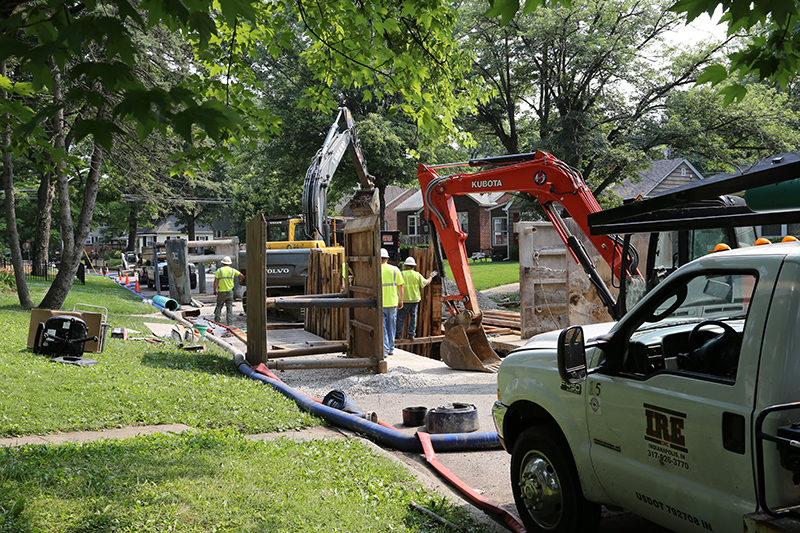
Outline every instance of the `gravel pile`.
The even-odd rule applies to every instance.
[[[307,395],[321,399],[329,392],[333,390],[341,390],[353,397],[361,397],[366,395],[424,389],[436,389],[450,385],[450,381],[441,375],[420,372],[406,367],[396,367],[386,374],[377,374],[367,371],[352,369],[328,369],[293,373],[292,376],[281,377],[295,389]]]

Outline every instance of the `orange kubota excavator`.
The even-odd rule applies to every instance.
[[[536,198],[567,247],[574,260],[583,267],[600,298],[613,317],[617,318],[619,312],[614,298],[580,241],[568,229],[558,211],[560,206],[572,217],[607,263],[618,280],[644,281],[637,268],[638,258],[635,249],[615,235],[590,235],[587,216],[602,209],[578,172],[550,154],[539,151],[533,153],[496,157],[442,165],[418,165],[418,176],[423,196],[426,218],[434,224],[442,248],[447,257],[460,294],[445,296],[445,303],[452,316],[445,323],[445,335],[441,347],[441,358],[448,366],[459,369],[495,372],[501,361],[490,345],[482,325],[482,318],[470,272],[465,244],[466,234],[460,230],[453,196],[471,193],[501,192],[525,192]],[[479,172],[439,176],[437,170],[465,166],[475,167],[488,166],[494,167]],[[463,302],[464,310],[460,313],[457,302]]]

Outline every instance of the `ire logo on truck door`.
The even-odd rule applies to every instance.
[[[651,442],[684,452],[688,452],[686,445],[686,438],[683,432],[685,426],[686,414],[645,403],[646,430],[645,439]]]

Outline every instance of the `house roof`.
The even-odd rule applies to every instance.
[[[698,179],[703,179],[702,174],[687,160],[683,158],[677,158],[675,159],[669,159],[652,161],[650,169],[639,172],[640,181],[635,181],[631,179],[616,184],[613,189],[615,193],[624,199],[638,198],[640,196],[647,196],[666,178],[682,164],[685,164]]]
[[[391,205],[406,193],[410,189],[394,186],[388,186],[384,193],[384,199],[387,207],[391,206]],[[415,192],[418,188],[412,188]]]
[[[462,196],[468,197],[482,207],[490,208],[498,206],[498,202],[506,193],[504,192],[496,192],[492,193],[468,193]],[[400,204],[395,207],[395,211],[419,211],[423,209],[423,199],[421,190],[416,192]]]

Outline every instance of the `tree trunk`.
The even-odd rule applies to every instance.
[[[199,217],[199,213],[195,210],[193,210],[191,215],[187,217],[188,224],[187,225],[187,233],[189,241],[196,241],[196,228],[197,218]]]
[[[83,251],[83,244],[88,236],[98,191],[103,159],[103,150],[96,142],[92,148],[90,167],[85,180],[82,207],[78,219],[78,227],[74,227],[70,203],[68,178],[64,171],[66,165],[62,158],[56,165],[56,185],[58,196],[60,231],[63,247],[60,268],[50,288],[39,306],[46,309],[60,309],[64,302],[71,288],[80,263]],[[54,148],[62,153],[66,153],[68,149],[65,142],[62,81],[58,67],[50,60],[50,66],[53,77],[53,103],[59,107],[54,121],[57,126],[54,139]],[[105,110],[101,109],[97,115],[103,115]]]
[[[129,204],[128,225],[128,242],[126,250],[129,251],[136,251],[136,243],[138,227],[138,204],[132,202]]]
[[[53,182],[53,175],[50,170],[42,175],[37,193],[37,210],[35,220],[35,234],[33,246],[33,269],[34,275],[41,276],[45,273],[40,271],[42,269],[46,269],[49,262],[49,252],[50,234],[52,222],[52,212],[55,196],[55,188]]]
[[[387,185],[383,183],[376,179],[375,182],[375,186],[378,190],[379,194],[380,212],[381,227],[382,231],[387,229],[387,225],[385,219],[385,212],[386,208],[385,193]]]
[[[13,157],[10,149],[11,139],[11,128],[7,125],[2,133],[3,168],[2,175],[2,187],[5,192],[4,199],[8,239],[11,250],[18,296],[21,306],[27,308],[32,308],[33,304],[27,287],[22,256],[17,227],[15,208],[15,197],[13,187]],[[0,75],[7,77],[6,64],[4,60],[0,64]],[[4,90],[2,95],[7,96]]]

